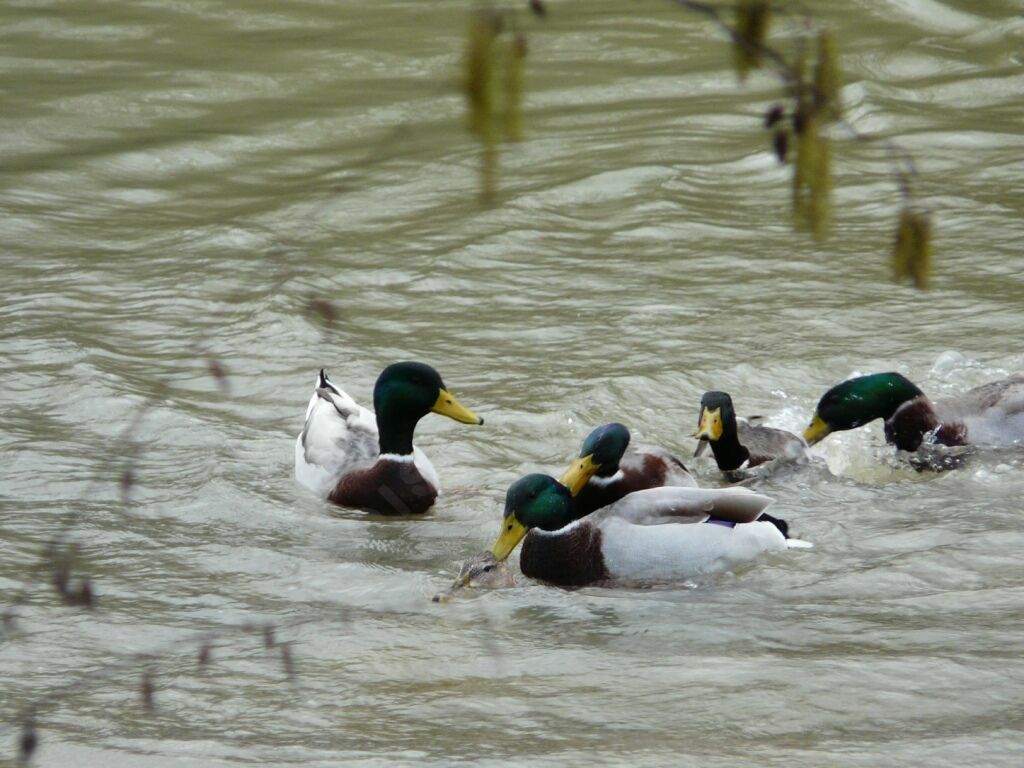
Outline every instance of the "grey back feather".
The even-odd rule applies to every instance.
[[[783,456],[796,457],[803,453],[804,444],[801,438],[792,433],[785,430],[759,425],[750,425],[740,422],[738,426],[738,437],[741,444],[749,450],[752,456]]]
[[[638,525],[655,525],[673,523],[700,523],[712,517],[738,523],[753,522],[771,502],[772,498],[741,488],[704,489],[690,487],[666,486],[631,493],[615,503],[594,513],[587,518],[599,524],[601,520],[613,517]]]
[[[1005,379],[984,384],[974,388],[959,396],[941,399],[934,403],[936,414],[943,421],[983,415],[988,410],[996,408],[1008,415],[1024,412],[1024,373],[1017,373]]]

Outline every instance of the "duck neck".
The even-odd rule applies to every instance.
[[[602,465],[590,480],[596,480],[600,483],[605,484],[613,480],[620,471],[619,460]]]
[[[384,410],[377,413],[376,417],[379,434],[379,454],[394,454],[402,456],[411,455],[413,451],[413,435],[418,419],[411,418],[404,414],[394,414]]]
[[[738,469],[743,463],[749,459],[749,450],[740,443],[735,418],[724,420],[723,431],[718,440],[710,441],[712,450],[720,470],[727,471]]]
[[[901,404],[885,421],[885,434],[887,442],[894,445],[900,450],[914,452],[920,447],[925,435],[941,425],[928,398],[922,394]]]
[[[617,483],[623,479],[624,474],[620,467],[616,465],[613,471],[607,474],[596,473],[588,482],[588,486],[606,488]]]

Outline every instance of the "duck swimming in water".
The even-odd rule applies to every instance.
[[[710,391],[702,396],[698,429],[694,436],[709,443],[719,469],[731,480],[735,480],[739,471],[755,467],[780,458],[797,458],[804,455],[806,446],[801,438],[787,431],[737,420],[731,397],[726,392]],[[697,455],[703,447],[698,446]]]
[[[913,452],[925,445],[959,446],[976,444],[1002,446],[1024,443],[1024,373],[1017,373],[1005,379],[984,384],[956,397],[932,401],[915,385],[900,373],[886,372],[852,378],[829,389],[820,399],[811,421],[803,435],[808,444],[814,444],[833,432],[854,429],[879,418],[883,418],[886,440],[900,450]]]
[[[299,482],[339,505],[390,515],[423,513],[433,505],[440,488],[437,474],[428,458],[412,442],[416,423],[429,412],[438,413],[465,424],[482,424],[484,420],[460,404],[448,390],[435,369],[420,362],[400,362],[389,366],[379,375],[374,388],[374,413],[361,406],[331,382],[322,369],[318,375],[314,392],[307,407],[305,425],[295,444],[295,473]]]
[[[688,487],[696,487],[697,483],[682,462],[664,449],[651,449],[644,451],[627,451],[631,438],[628,428],[620,423],[610,423],[595,428],[584,440],[578,457],[562,475],[561,481],[574,497],[573,503],[576,517],[583,517],[636,491],[668,485]]]
[[[575,519],[570,490],[553,478],[542,474],[530,474],[516,481],[507,490],[502,529],[491,550],[496,560],[505,560],[521,540],[520,569],[525,576],[562,586],[580,586],[596,583],[628,583],[682,581],[725,571],[768,552],[811,545],[789,537],[785,522],[762,515],[771,499],[743,488],[705,489],[667,486],[635,492],[581,519]]]

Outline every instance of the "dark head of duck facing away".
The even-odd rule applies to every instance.
[[[578,459],[563,474],[561,481],[575,497],[580,492],[592,477],[611,479],[619,470],[621,460],[630,442],[631,437],[628,428],[620,423],[610,423],[595,428],[583,441]]]
[[[412,442],[415,426],[421,418],[432,412],[447,416],[461,423],[483,425],[483,419],[459,403],[447,389],[437,371],[427,364],[416,362],[399,362],[388,366],[380,373],[374,388],[374,407],[379,433],[380,454],[408,455],[413,451]]]
[[[901,449],[913,451],[919,447],[924,433],[938,425],[935,416],[919,388],[898,372],[885,372],[852,378],[831,388],[821,397],[811,422],[802,435],[810,446],[833,432],[854,429],[880,418],[887,422],[887,438]],[[922,397],[923,409],[912,409],[906,415],[906,420],[915,422],[913,426],[892,431],[891,421],[901,406]]]
[[[623,424],[615,422],[596,427],[584,440],[579,455],[561,477],[561,481],[574,497],[573,504],[575,517],[579,518],[615,502],[632,492],[666,485],[683,486],[695,486],[696,482],[681,461],[664,449],[650,448],[641,452],[629,450],[631,436],[629,430]]]

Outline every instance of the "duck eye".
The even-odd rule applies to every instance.
[[[492,571],[494,566],[490,565],[483,567],[483,572],[488,572]]]

